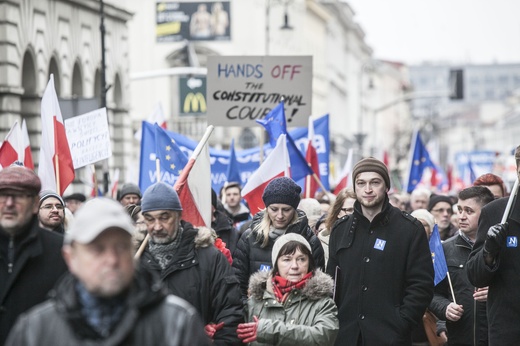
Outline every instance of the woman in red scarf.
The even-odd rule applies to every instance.
[[[251,276],[249,287],[248,313],[249,323],[239,324],[237,331],[238,337],[244,342],[253,345],[333,345],[338,331],[339,325],[337,317],[337,308],[332,298],[333,283],[331,278],[316,267],[311,251],[311,247],[305,238],[295,233],[288,233],[278,238],[273,247],[272,254],[273,270],[269,272],[257,272]]]

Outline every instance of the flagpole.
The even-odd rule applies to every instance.
[[[447,275],[448,281],[452,296],[453,300],[454,303],[457,304],[456,301],[453,288],[450,275],[449,271],[448,270]]]
[[[503,224],[506,222],[510,212],[510,210],[516,198],[518,190],[519,182],[518,176],[516,179],[510,195],[504,212],[501,220],[501,224]]]
[[[156,174],[157,182],[160,182],[160,160],[157,156],[155,161],[156,165]]]
[[[61,196],[60,183],[60,179],[59,160],[59,156],[57,152],[55,155],[55,163],[56,181],[56,193],[60,194]]]

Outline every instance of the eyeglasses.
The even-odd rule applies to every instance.
[[[40,209],[50,211],[55,208],[56,210],[60,211],[64,210],[64,206],[60,204],[54,204],[56,205],[48,204],[47,204],[42,206],[41,205]]]
[[[18,204],[24,202],[28,199],[32,197],[34,197],[34,195],[26,194],[17,194],[1,192],[0,195],[0,203],[5,203],[10,198],[12,198],[14,203]]]
[[[448,209],[439,208],[437,209],[433,209],[430,211],[442,214],[445,213],[451,214],[453,213],[452,209],[446,208]]]
[[[341,208],[341,212],[342,211],[345,213],[351,213],[355,210],[352,208]]]

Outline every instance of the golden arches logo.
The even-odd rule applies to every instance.
[[[203,94],[199,92],[195,93],[188,93],[184,101],[183,112],[186,113],[199,113],[197,112],[205,113],[207,109],[205,98]]]

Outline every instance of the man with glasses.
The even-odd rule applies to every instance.
[[[37,214],[39,210],[39,194],[41,187],[40,179],[33,171],[23,167],[12,166],[0,171],[0,345],[4,344],[8,333],[19,315],[35,305],[44,301],[57,280],[66,270],[66,266],[61,255],[63,236],[55,232],[44,231],[39,226]]]
[[[432,195],[429,202],[428,206],[428,210],[434,217],[437,224],[441,240],[445,240],[450,238],[455,235],[458,229],[451,223],[451,218],[453,214],[453,200],[449,196],[441,195]]]
[[[64,233],[65,204],[61,196],[54,192],[49,190],[45,190],[40,192],[40,202],[38,216],[39,222],[39,226],[47,230],[56,232],[62,234]]]
[[[208,228],[195,229],[192,225],[182,220],[182,208],[178,195],[172,187],[164,183],[160,182],[149,187],[143,195],[141,207],[149,235],[149,242],[140,259],[143,266],[157,275],[167,288],[169,292],[186,300],[194,306],[200,314],[206,327],[206,333],[213,339],[214,345],[240,345],[236,332],[237,326],[243,319],[242,312],[243,308],[240,298],[239,282],[226,258],[213,244],[213,239]]]

